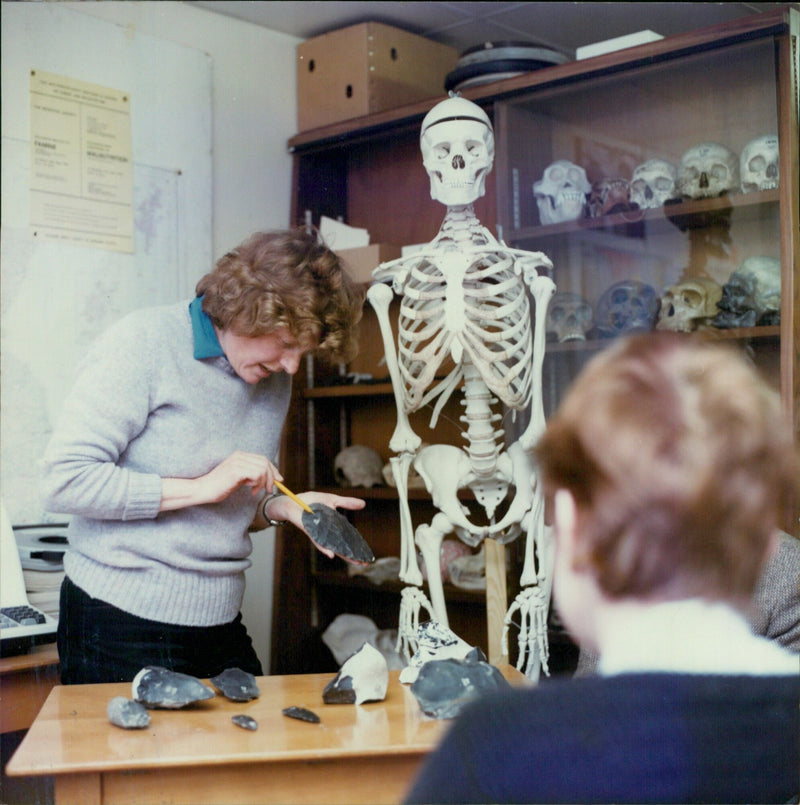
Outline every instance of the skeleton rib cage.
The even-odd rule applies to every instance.
[[[483,381],[492,394],[510,408],[521,411],[529,405],[532,391],[531,363],[532,349],[530,305],[519,273],[513,269],[511,257],[486,250],[467,265],[462,278],[447,276],[435,265],[423,259],[412,267],[404,284],[399,318],[398,359],[403,382],[406,412],[418,410],[437,397],[436,414],[463,378],[462,352],[479,371]],[[451,353],[457,362],[445,378],[428,390],[442,366]]]

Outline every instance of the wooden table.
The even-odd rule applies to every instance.
[[[53,643],[34,647],[29,653],[11,657],[0,658],[0,732],[5,733],[29,728],[51,690],[59,681],[57,646]]]
[[[434,746],[449,722],[427,719],[407,686],[398,682],[399,672],[390,672],[389,690],[383,702],[354,705],[325,705],[321,693],[334,674],[259,677],[260,698],[243,704],[216,697],[181,710],[152,710],[149,729],[127,731],[109,724],[105,706],[114,695],[131,696],[130,684],[59,686],[54,688],[6,770],[9,775],[55,775],[56,803],[86,805],[168,802],[178,805],[280,803],[377,803],[400,802],[425,754]],[[318,713],[322,723],[312,724],[282,716],[282,709],[296,704]],[[258,731],[250,732],[234,725],[230,717],[243,712],[258,721]],[[527,684],[526,678],[510,667],[502,670],[513,684]]]

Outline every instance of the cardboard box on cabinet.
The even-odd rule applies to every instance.
[[[298,132],[301,132],[427,99],[445,95],[444,85],[447,74],[455,68],[459,55],[455,49],[397,28],[376,22],[367,22],[329,32],[297,45]]]
[[[336,250],[336,254],[344,261],[344,267],[355,280],[360,283],[372,283],[372,271],[380,264],[401,257],[401,247],[395,245],[380,243],[357,248]]]

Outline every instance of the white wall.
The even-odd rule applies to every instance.
[[[104,2],[24,3],[3,3],[4,27],[7,15],[15,20],[14,41],[24,40],[19,52],[24,54],[26,30],[32,39],[41,18],[55,8],[73,11],[72,17],[87,16],[86,30],[97,30],[97,18],[121,27],[128,39],[153,37],[207,53],[211,62],[211,170],[213,191],[210,206],[201,200],[192,212],[202,216],[210,233],[212,261],[252,232],[261,229],[283,228],[289,224],[291,163],[285,143],[296,130],[295,46],[301,40],[176,2],[125,0]],[[265,670],[269,668],[274,539],[272,530],[254,536],[255,546],[243,614]],[[190,288],[210,267],[210,263],[190,267],[182,283]],[[104,85],[106,77],[79,75],[80,79]],[[20,65],[10,64],[4,48],[3,71]],[[4,177],[3,201],[8,193]],[[4,419],[15,412],[3,410]],[[81,54],[76,51],[76,62],[81,61]],[[63,72],[69,76],[68,64]],[[4,114],[8,113],[4,98]]]
[[[299,39],[178,2],[154,0],[105,0],[101,2],[67,2],[62,4],[81,13],[102,18],[126,27],[134,36],[137,31],[205,51],[212,57],[213,163],[213,255],[218,256],[256,230],[286,227],[290,222],[291,160],[285,144],[296,131],[296,94],[295,49]]]

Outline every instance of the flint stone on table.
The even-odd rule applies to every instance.
[[[119,727],[126,729],[142,729],[148,727],[150,723],[150,716],[145,707],[140,703],[121,696],[118,696],[111,699],[107,706],[107,715],[110,722]]]
[[[282,709],[282,714],[293,719],[300,720],[310,723],[320,723],[320,717],[314,712],[302,707],[293,706]]]
[[[198,701],[209,699],[215,696],[214,691],[195,677],[166,669],[158,666],[147,666],[138,673],[132,682],[132,698],[150,709],[178,709]]]
[[[339,673],[323,689],[323,702],[330,704],[359,704],[372,701],[382,701],[386,696],[389,674],[386,659],[370,642],[365,644],[341,666]]]
[[[361,564],[370,564],[375,561],[375,557],[371,549],[362,536],[346,518],[334,509],[319,503],[311,503],[312,514],[305,511],[302,516],[302,524],[315,543],[332,551],[336,555],[344,559]]]
[[[255,677],[251,674],[238,668],[230,668],[225,670],[220,674],[209,680],[228,700],[236,702],[246,702],[259,697],[260,693]]]
[[[416,636],[418,647],[409,664],[401,672],[399,681],[404,684],[412,683],[417,677],[420,668],[426,663],[432,660],[440,660],[449,658],[460,659],[471,656],[473,652],[480,652],[476,659],[487,660],[480,648],[473,647],[457,635],[450,629],[434,619],[418,625]]]
[[[244,729],[255,731],[258,729],[258,722],[253,718],[244,714],[233,715],[231,719],[234,724]]]
[[[437,719],[448,719],[456,717],[468,703],[478,698],[500,690],[510,689],[510,685],[497,668],[474,656],[462,659],[451,658],[429,661],[420,668],[417,678],[411,685],[410,689],[425,714]]]

